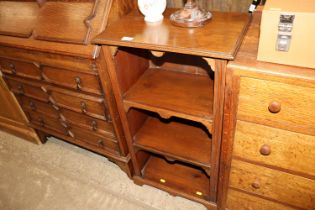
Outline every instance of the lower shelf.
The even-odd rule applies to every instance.
[[[173,158],[185,162],[197,165],[210,170],[211,152],[211,140],[203,128],[200,123],[195,123],[191,121],[188,121],[171,118],[174,120],[162,120],[156,117],[151,116],[150,115],[134,137],[134,145],[140,148]]]
[[[148,180],[163,186],[170,189],[174,192],[181,192],[177,194],[184,195],[188,195],[184,197],[196,198],[209,201],[210,194],[210,178],[204,173],[202,169],[189,165],[180,163],[170,163],[160,157],[153,155],[151,155],[144,167],[142,171],[142,175],[144,179]]]

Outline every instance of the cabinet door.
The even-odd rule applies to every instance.
[[[14,96],[8,89],[4,81],[3,80],[1,73],[0,74],[0,129],[13,134],[30,141],[35,143],[39,143],[40,142],[36,134],[33,129],[30,128],[26,125],[27,121],[25,116],[16,100]]]

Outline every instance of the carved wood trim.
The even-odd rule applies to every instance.
[[[90,35],[92,30],[91,21],[95,18],[97,9],[99,4],[99,0],[95,0],[93,7],[93,8],[90,14],[84,21],[84,23],[87,28],[86,36],[85,37],[83,41],[84,44],[88,44],[88,39],[89,41]]]

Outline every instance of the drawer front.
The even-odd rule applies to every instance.
[[[55,109],[50,104],[46,102],[42,102],[35,99],[30,98],[25,96],[19,96],[18,94],[17,98],[23,110],[29,112],[36,112],[40,114],[48,115],[48,116],[56,118],[59,118],[59,112]]]
[[[68,110],[62,108],[61,112],[65,119],[71,123],[72,124],[77,125],[86,129],[93,133],[97,132],[97,133],[113,138],[115,138],[114,129],[112,123],[106,122],[106,121],[95,118],[85,115]]]
[[[233,149],[233,155],[265,164],[278,167],[292,171],[302,173],[315,179],[315,163],[314,159],[315,155],[315,136],[311,136],[283,130],[260,125],[241,121],[237,121],[235,137]]]
[[[51,117],[58,118],[62,119],[72,125],[78,126],[88,130],[93,133],[98,133],[107,136],[111,138],[115,138],[114,130],[112,124],[105,121],[94,118],[78,113],[65,109],[61,109],[58,111],[54,109],[52,105],[48,103],[43,102],[23,96],[19,96],[17,97],[23,109],[28,112],[36,112],[39,114],[47,115]]]
[[[315,180],[310,179],[271,169],[263,167],[240,161],[233,159],[232,164],[229,185],[234,188],[240,189],[245,191],[276,200],[280,202],[285,203],[301,208],[310,209],[314,209],[315,203]]]
[[[69,130],[63,126],[62,125],[59,120],[59,119],[51,117],[33,112],[25,112],[28,118],[31,123],[32,124],[39,128],[48,129],[54,130],[54,131],[65,135],[69,135]]]
[[[51,97],[50,96],[50,101],[51,103],[61,107],[69,109],[77,112],[85,114],[89,116],[97,118],[103,120],[107,120],[108,118],[108,113],[106,108],[105,107],[105,102],[102,98],[94,97],[82,94],[76,93],[71,91],[67,91],[60,89],[52,88],[48,87],[48,92]]]
[[[285,127],[289,126],[296,131],[303,129],[311,130],[310,133],[315,135],[315,113],[314,109],[315,99],[315,88],[304,87],[282,83],[242,77],[241,82],[240,89],[238,113],[238,119],[243,119],[247,121],[259,122],[267,125]]]
[[[5,79],[5,80],[11,91],[17,95],[22,95],[26,96],[43,101],[48,101],[48,96],[45,92],[41,90],[40,86],[34,85],[28,84],[30,83],[25,83],[19,80],[16,80],[6,76]]]
[[[111,152],[114,154],[120,154],[120,150],[118,144],[116,140],[105,136],[100,135],[96,135],[92,133],[93,132],[81,128],[75,127],[71,127],[71,131],[72,131],[75,137],[75,139],[85,142],[99,149],[106,150]]]
[[[89,73],[85,73],[73,71],[62,69],[50,67],[43,67],[42,73],[43,77],[46,81],[51,83],[80,91],[83,91],[95,94],[101,95],[102,93],[98,77],[96,74]]]
[[[0,69],[3,73],[7,74],[16,75],[28,78],[40,80],[41,78],[40,69],[39,69],[37,64],[35,63],[31,63],[13,60],[10,59],[0,58]]]
[[[244,193],[231,189],[228,190],[227,203],[227,209],[230,210],[292,210],[296,209],[285,205],[271,201],[255,196]]]

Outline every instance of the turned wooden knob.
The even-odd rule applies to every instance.
[[[271,113],[276,113],[280,112],[281,108],[281,104],[279,102],[273,101],[269,104],[268,108]]]
[[[254,189],[259,189],[260,187],[260,182],[259,184],[258,180],[254,181],[251,185]]]
[[[271,149],[269,145],[265,144],[261,146],[260,150],[260,154],[266,156],[270,155],[271,151]]]

